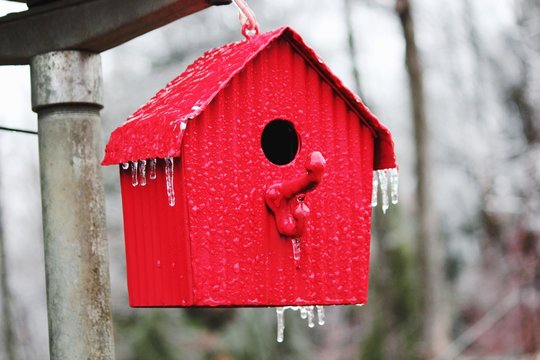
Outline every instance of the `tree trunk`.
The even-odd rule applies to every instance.
[[[510,102],[514,106],[522,125],[522,133],[526,142],[527,150],[533,150],[536,145],[540,142],[540,131],[539,118],[534,105],[533,93],[534,83],[531,79],[537,79],[534,73],[536,69],[533,65],[535,61],[531,58],[535,52],[531,50],[536,42],[533,35],[535,30],[533,22],[540,20],[540,7],[537,2],[524,0],[517,3],[517,21],[520,33],[520,37],[516,52],[520,65],[520,75],[519,82],[508,89],[508,95]]]
[[[416,192],[417,222],[417,242],[419,262],[419,274],[422,286],[420,290],[422,321],[422,351],[424,359],[434,359],[446,348],[448,341],[446,308],[443,293],[443,248],[437,233],[436,219],[434,215],[435,209],[432,198],[430,173],[428,127],[425,109],[425,105],[422,70],[415,38],[414,25],[409,0],[396,0],[396,11],[399,17],[404,37],[406,48],[406,67],[409,80],[414,136],[417,183]]]
[[[351,70],[353,78],[354,90],[358,95],[358,96],[362,97],[360,83],[360,78],[359,71],[357,65],[357,56],[355,36],[353,23],[352,8],[351,0],[344,0],[344,15],[346,24],[347,34],[347,41],[349,56],[351,63]]]

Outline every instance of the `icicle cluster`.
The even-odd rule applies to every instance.
[[[325,316],[324,307],[319,305],[314,306],[292,306],[278,307],[276,308],[277,320],[277,341],[281,343],[284,339],[284,328],[285,330],[284,316],[285,310],[289,309],[295,311],[300,311],[300,315],[302,319],[307,319],[309,328],[313,328],[315,325],[314,321],[315,317],[315,309],[316,309],[318,321],[317,323],[320,325],[324,325],[325,321]]]
[[[144,187],[147,183],[147,168],[148,170],[148,175],[151,180],[155,180],[157,176],[156,169],[157,158],[150,158],[152,159],[126,162],[121,165],[122,169],[126,170],[131,169],[131,174],[132,184],[134,187],[139,185]],[[165,163],[166,184],[168,200],[170,206],[175,206],[174,182],[173,180],[174,164],[173,157],[168,157],[164,159]]]
[[[387,169],[377,170],[373,172],[373,185],[371,206],[375,208],[378,204],[378,190],[380,185],[382,208],[384,214],[389,207],[389,203],[391,201],[392,204],[398,204],[398,196],[399,174],[397,168]],[[389,195],[390,193],[390,200],[389,202]]]
[[[130,161],[129,163],[122,163],[122,169],[127,170],[131,167],[131,177],[133,186],[145,186],[147,183],[147,164],[150,168],[150,178],[155,180],[155,173],[156,159],[149,159],[147,160]]]

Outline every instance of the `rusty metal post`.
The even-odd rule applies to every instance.
[[[39,150],[42,199],[50,353],[51,360],[66,359],[114,359],[107,242],[105,232],[104,194],[100,164],[101,139],[100,128],[100,110],[102,106],[102,89],[101,62],[99,54],[80,51],[58,51],[37,55],[31,59],[32,105],[34,111],[38,113]]]

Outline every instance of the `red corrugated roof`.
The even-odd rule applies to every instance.
[[[349,105],[363,120],[365,124],[373,130],[377,149],[375,156],[374,168],[379,169],[396,167],[392,138],[387,128],[383,126],[355,94],[345,87],[341,81],[291,27],[283,27],[275,30],[251,37],[247,40],[232,43],[210,50],[192,64],[180,75],[172,81],[127,119],[125,123],[112,132],[109,142],[106,147],[103,165],[108,165],[148,158],[180,157],[182,139],[188,120],[197,117],[215,97],[244,66],[275,40],[281,37],[287,40],[296,51],[302,55],[312,66],[344,99]]]

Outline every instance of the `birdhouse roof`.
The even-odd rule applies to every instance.
[[[151,158],[180,157],[182,139],[189,120],[195,118],[203,112],[221,90],[254,58],[277,39],[284,38],[291,46],[291,50],[298,52],[343,99],[354,112],[358,115],[362,122],[372,130],[376,147],[374,163],[374,169],[396,168],[396,163],[391,134],[352,91],[345,87],[343,83],[291,27],[284,27],[252,37],[246,40],[232,43],[210,50],[190,65],[182,74],[175,78],[128,118],[126,122],[113,131],[106,147],[103,165],[109,165]]]

